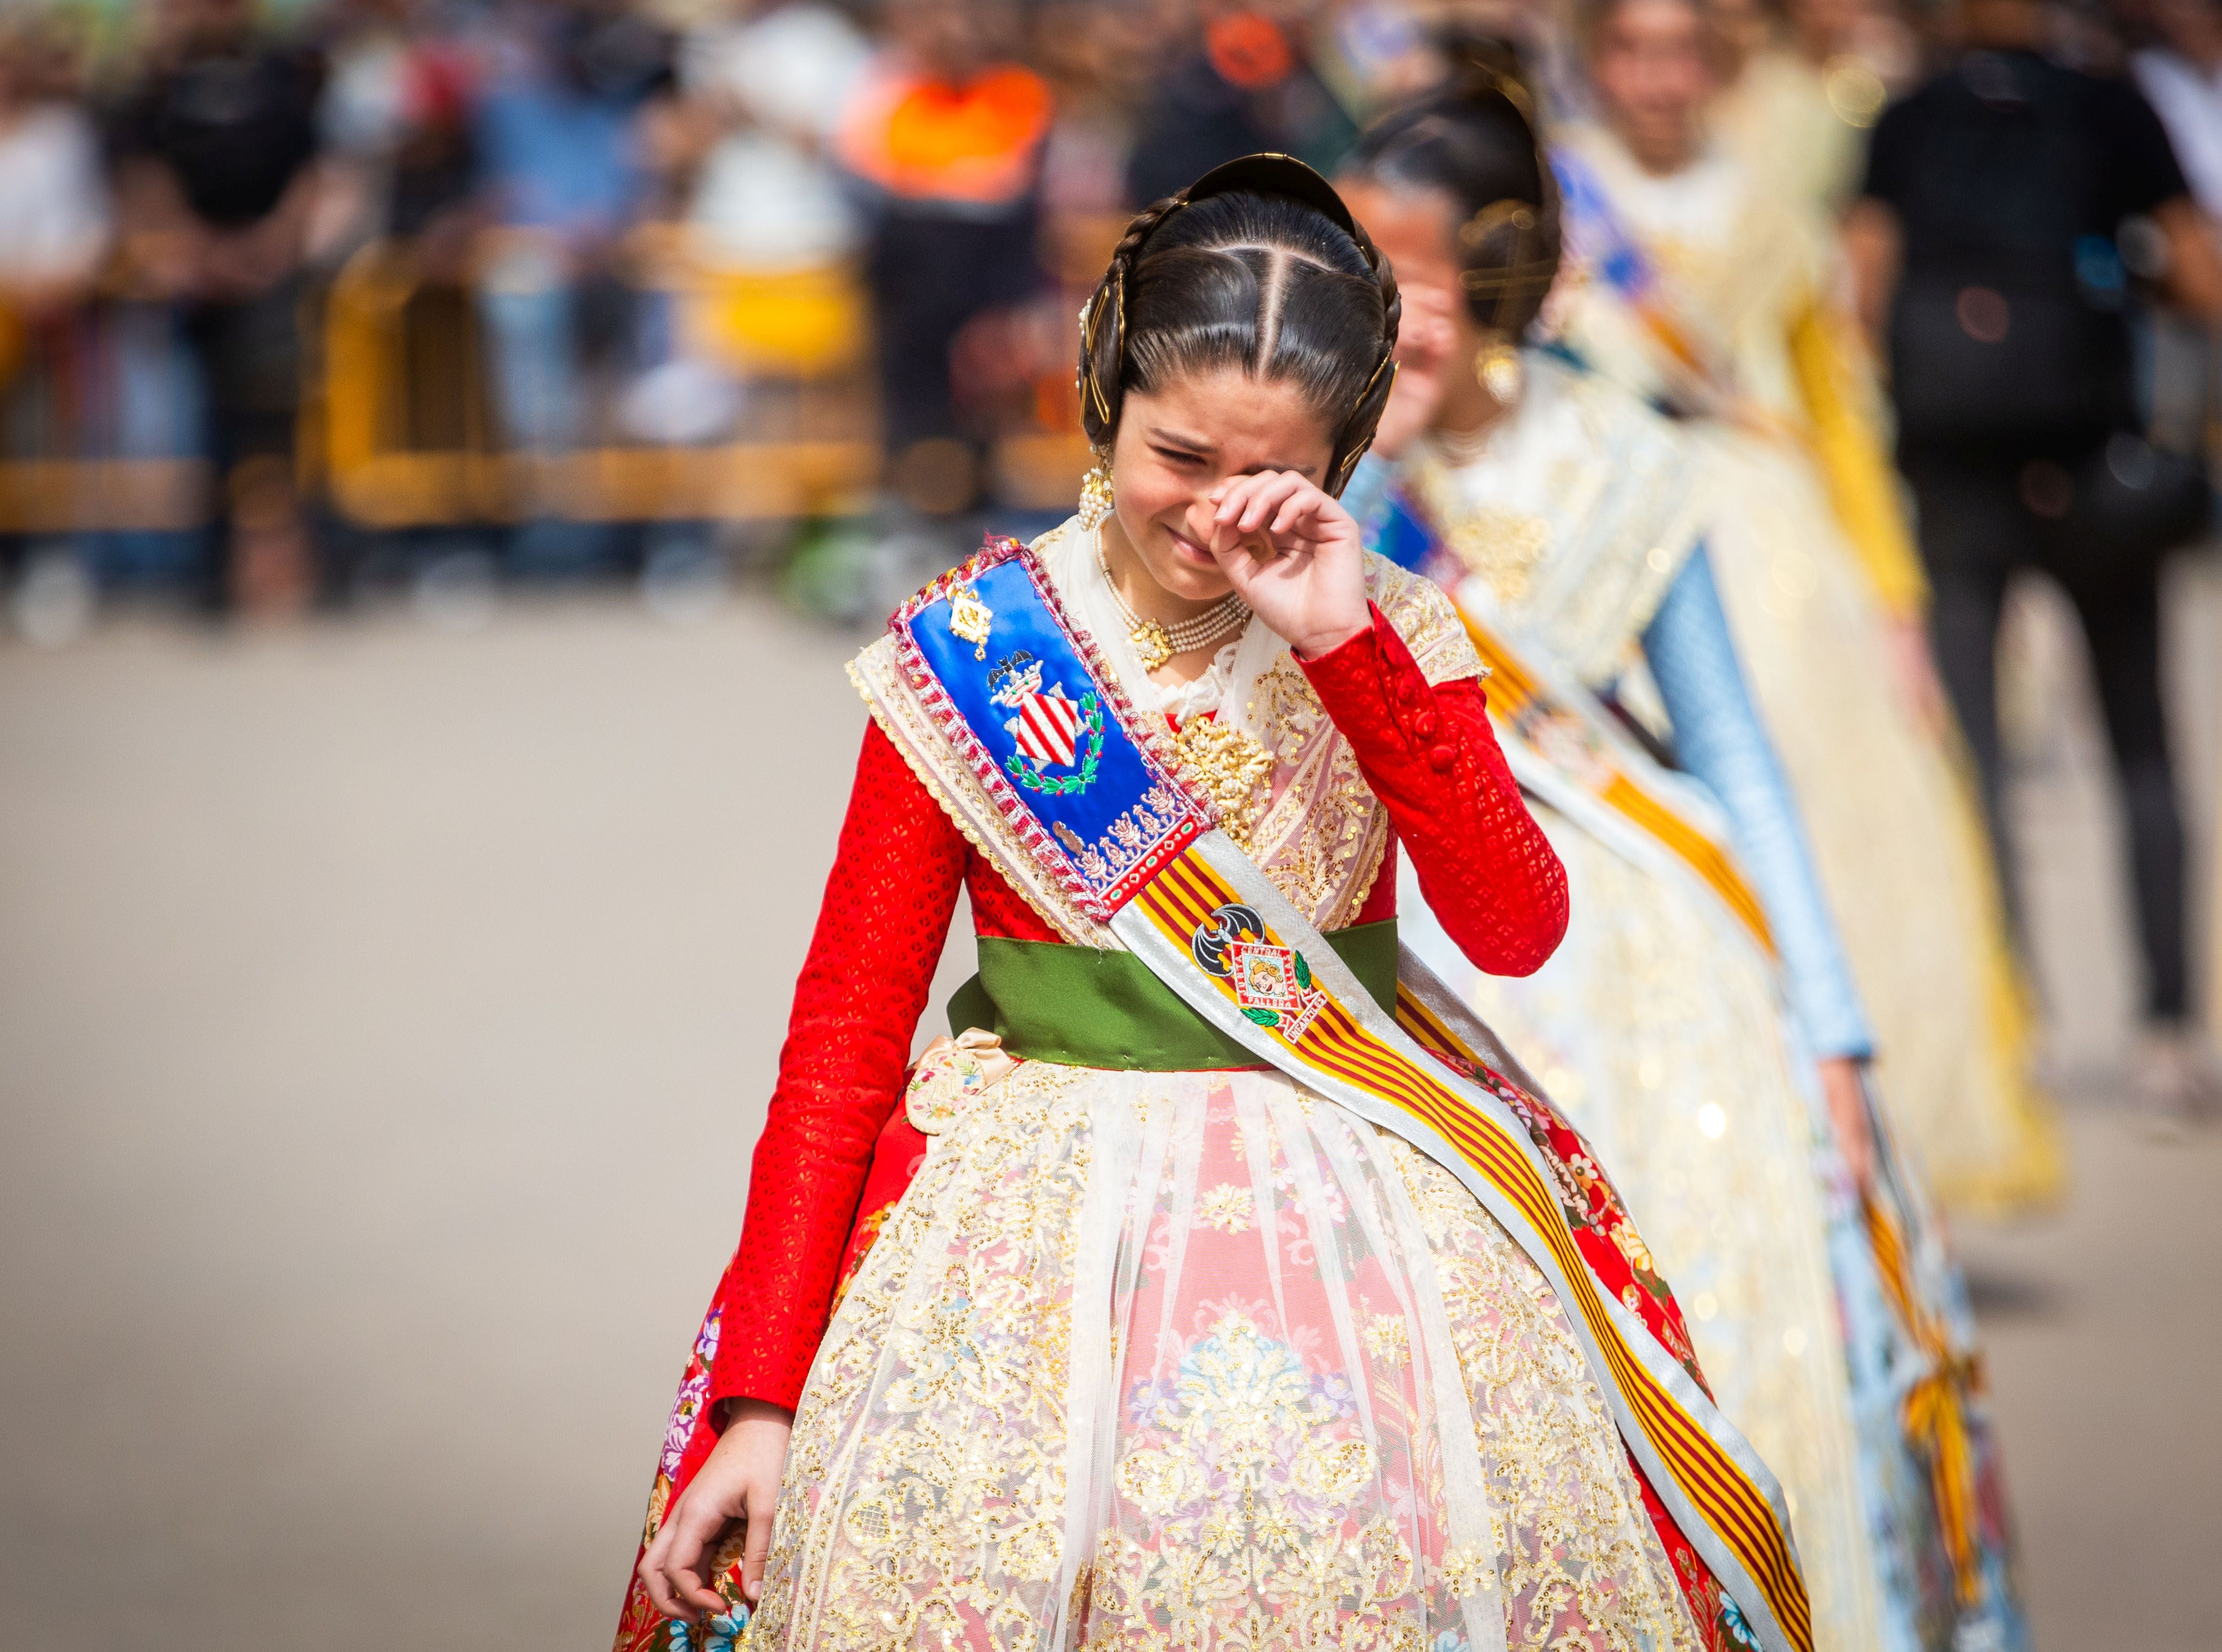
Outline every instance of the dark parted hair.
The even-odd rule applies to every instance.
[[[1371,438],[1393,378],[1392,350],[1401,308],[1389,267],[1323,179],[1287,157],[1257,156],[1238,163],[1244,185],[1205,194],[1226,167],[1133,218],[1084,315],[1080,363],[1083,428],[1099,449],[1111,443],[1127,391],[1153,392],[1185,374],[1235,368],[1255,380],[1294,385],[1331,432],[1333,449],[1326,491],[1338,493]]]
[[[1457,215],[1453,246],[1466,305],[1475,321],[1516,340],[1534,320],[1555,278],[1563,250],[1558,193],[1530,112],[1535,105],[1511,51],[1499,42],[1466,39],[1446,46],[1454,66],[1447,83],[1387,112],[1363,132],[1351,169],[1357,176],[1393,191],[1429,191],[1448,198]]]

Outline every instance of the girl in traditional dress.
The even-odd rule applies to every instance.
[[[1804,811],[1821,874],[1879,1038],[1883,1087],[1941,1196],[1951,1206],[1991,1214],[2044,1203],[2057,1191],[2062,1166],[2050,1113],[2031,1085],[2027,1020],[2007,945],[1993,867],[1925,642],[1926,587],[1875,427],[1877,397],[1842,305],[1833,230],[1756,184],[1740,161],[1704,138],[1706,24],[1697,0],[1598,0],[1584,22],[1597,118],[1555,138],[1571,263],[1558,333],[1585,362],[1676,417],[1731,502],[1708,525],[1709,557],[1746,671]]]
[[[1872,1128],[1861,1071],[1875,1047],[1786,783],[1745,685],[1703,539],[1732,500],[1706,486],[1707,460],[1682,430],[1606,380],[1523,342],[1560,267],[1558,201],[1517,81],[1486,60],[1468,64],[1450,87],[1386,116],[1365,134],[1344,190],[1395,267],[1407,309],[1398,387],[1347,503],[1378,544],[1444,581],[1496,670],[1489,696],[1515,770],[1570,876],[1572,917],[1566,940],[1542,970],[1520,979],[1464,964],[1407,898],[1406,939],[1472,1002],[1610,1162],[1657,1256],[1692,1309],[1692,1338],[1724,1408],[1785,1480],[1812,1598],[1817,1644],[1830,1652],[2020,1643],[1996,1483],[1972,1384],[1973,1335],[1956,1277],[1914,1182]],[[1665,703],[1675,758],[1710,798],[1661,769],[1607,709],[1604,699],[1639,651]],[[1955,1413],[1943,1436],[1903,1404],[1912,1381]]]
[[[676,1406],[620,1646],[1222,1647],[1639,1649],[1811,1646],[1802,1589],[1770,1477],[1705,1397],[1679,1312],[1591,1154],[1393,939],[1400,857],[1473,964],[1516,977],[1544,963],[1566,926],[1565,873],[1504,766],[1467,636],[1439,587],[1365,551],[1338,495],[1388,398],[1398,306],[1388,270],[1325,182],[1285,157],[1251,157],[1138,217],[1083,319],[1082,394],[1102,460],[1084,511],[1028,549],[998,543],[918,594],[851,670],[874,714],[752,1176],[744,1228]],[[970,892],[982,967],[905,1090],[904,1062],[960,886]]]

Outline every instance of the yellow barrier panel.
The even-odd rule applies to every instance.
[[[749,519],[862,510],[878,476],[879,455],[866,393],[848,382],[863,354],[865,304],[853,269],[832,267],[770,274],[708,268],[693,258],[683,230],[643,230],[629,251],[642,284],[677,297],[684,340],[751,380],[788,380],[798,393],[792,438],[694,446],[597,445],[550,455],[501,450],[479,405],[485,382],[474,312],[466,294],[443,317],[455,336],[424,349],[423,289],[405,248],[374,244],[352,257],[330,289],[324,321],[323,449],[333,499],[347,516],[375,529],[554,515],[578,520]],[[427,411],[445,411],[440,439],[426,440]]]
[[[825,376],[854,367],[862,355],[867,332],[864,296],[854,271],[845,267],[821,267],[781,273],[710,268],[700,272],[687,298],[685,336],[702,352],[746,374],[769,369],[800,378]]]
[[[198,460],[133,459],[126,460],[27,460],[0,462],[0,531],[22,534],[59,534],[74,531],[173,531],[196,526],[206,518],[206,466]]]

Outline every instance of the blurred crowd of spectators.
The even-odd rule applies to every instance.
[[[22,625],[64,631],[96,586],[149,581],[189,593],[205,612],[285,612],[465,558],[489,573],[710,568],[748,523],[777,523],[804,601],[860,612],[912,574],[873,564],[905,543],[913,565],[960,547],[987,512],[1064,512],[1082,466],[1071,405],[1070,322],[1128,211],[1233,154],[1272,148],[1332,169],[1370,112],[1438,73],[1429,32],[1451,17],[1529,39],[1542,80],[1566,74],[1549,0],[1473,7],[1415,0],[311,0],[286,9],[242,0],[146,0],[132,9],[31,6],[0,13],[0,552]],[[1865,129],[1935,53],[1933,17],[1877,0],[1716,0],[1723,130],[1752,154],[1798,156],[1807,174],[1782,184],[1842,205],[1857,185]],[[2213,0],[2136,0],[2136,10],[2062,9],[2056,47],[2085,65],[2137,76],[2165,118],[2200,199],[2222,210],[2222,13]],[[699,466],[625,470],[625,454],[693,450]],[[797,537],[791,524],[816,518],[869,526]]]
[[[293,610],[424,550],[476,545],[499,566],[543,573],[591,570],[714,540],[717,517],[874,513],[869,540],[923,539],[926,556],[972,532],[982,507],[1048,507],[1074,481],[1067,322],[1133,200],[1164,192],[1226,154],[1271,146],[1330,165],[1417,40],[1409,19],[1378,7],[1310,16],[1177,4],[895,0],[869,9],[816,0],[338,0],[280,10],[243,0],[152,0],[135,11],[16,9],[0,26],[0,532],[21,607],[50,619],[101,581],[151,575],[211,612]],[[579,455],[652,446],[708,448],[725,467],[822,464],[811,488],[735,490],[659,472],[609,498]],[[368,462],[389,451],[529,461],[460,498]],[[835,608],[862,600],[855,554],[837,555],[805,594]]]

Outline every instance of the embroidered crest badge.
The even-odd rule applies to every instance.
[[[1084,791],[1095,777],[1104,740],[1104,715],[1095,694],[1087,691],[1076,703],[1058,683],[1043,688],[1044,664],[1023,649],[999,662],[990,677],[990,701],[1015,713],[1003,724],[1018,750],[1005,760],[1005,769],[1019,784],[1029,789],[1057,795]],[[1075,770],[1056,776],[1044,772],[1049,767]]]
[[[1264,921],[1253,908],[1230,903],[1216,908],[1193,933],[1190,950],[1199,966],[1209,974],[1229,981],[1244,1016],[1258,1025],[1275,1029],[1291,1044],[1299,1040],[1328,1002],[1326,995],[1315,986],[1309,964],[1300,952],[1267,940]]]

